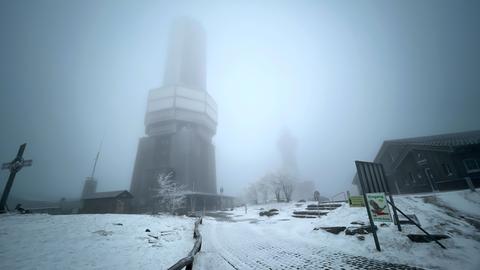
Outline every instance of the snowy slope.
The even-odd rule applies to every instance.
[[[0,215],[0,269],[165,269],[187,254],[192,247],[194,242],[192,238],[194,220],[189,218],[168,216],[124,215],[109,214],[101,215],[51,215],[36,214],[32,215]],[[152,232],[145,232],[147,228]]]
[[[351,208],[345,203],[339,208],[331,211],[325,216],[314,219],[300,219],[291,217],[293,210],[303,210],[308,202],[302,205],[279,203],[265,205],[249,206],[248,213],[241,207],[225,213],[228,219],[218,219],[207,218],[202,232],[204,239],[209,241],[209,234],[215,234],[216,246],[224,246],[233,250],[241,250],[237,246],[230,244],[248,241],[251,246],[273,247],[276,242],[290,243],[288,250],[302,250],[304,245],[330,251],[336,251],[391,263],[404,264],[430,269],[480,269],[480,231],[462,217],[467,217],[471,220],[477,220],[480,212],[480,195],[467,191],[460,191],[447,193],[404,196],[396,196],[395,201],[398,207],[407,214],[416,214],[423,228],[433,234],[446,234],[452,238],[440,241],[448,248],[444,251],[435,243],[413,243],[407,238],[407,234],[423,234],[415,225],[402,225],[403,231],[398,233],[396,225],[390,224],[386,227],[379,227],[378,234],[382,252],[376,251],[372,235],[368,234],[363,242],[354,237],[342,233],[335,235],[322,230],[312,230],[321,226],[351,226],[351,221],[362,221],[368,224],[368,218],[365,208]],[[266,209],[275,208],[280,210],[280,214],[272,217],[259,217],[260,208]],[[204,245],[206,252],[215,253],[228,257],[233,254],[224,253],[220,250],[215,250]],[[252,260],[269,260],[266,254],[263,258],[252,258]],[[219,235],[221,228],[225,230],[225,236]],[[223,243],[222,239],[229,237],[229,243]],[[249,256],[256,256],[261,252],[252,252]],[[207,260],[201,257],[200,261],[203,265]],[[273,252],[282,252],[280,247]],[[219,256],[209,255],[209,259]],[[253,235],[255,239],[248,238]]]

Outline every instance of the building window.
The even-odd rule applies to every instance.
[[[464,159],[463,162],[467,171],[467,173],[480,172],[480,164],[479,160],[471,159]]]
[[[413,183],[415,184],[416,183],[416,179],[414,175],[410,172],[409,171],[409,175],[412,182]]]
[[[444,164],[446,163],[442,164],[442,169],[443,167],[444,173],[448,176],[454,175],[453,174],[453,173],[449,165],[450,164]]]

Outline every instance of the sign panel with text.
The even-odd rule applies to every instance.
[[[393,222],[385,195],[385,193],[381,192],[383,193],[367,193],[366,196],[367,197],[367,201],[372,218],[374,222]]]

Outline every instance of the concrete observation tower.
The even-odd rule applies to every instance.
[[[164,79],[162,87],[150,90],[148,97],[145,124],[146,137],[140,138],[131,185],[131,192],[138,210],[147,209],[153,205],[152,197],[158,175],[162,173],[173,172],[173,178],[176,183],[187,186],[187,210],[211,209],[216,208],[220,201],[216,186],[215,149],[211,139],[216,134],[217,120],[217,106],[214,100],[206,90],[206,44],[205,31],[199,23],[191,19],[183,18],[174,22],[170,37]]]

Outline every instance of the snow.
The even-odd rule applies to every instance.
[[[410,234],[423,234],[415,225],[402,225],[402,232],[398,232],[397,228],[394,224],[384,227],[379,227],[378,236],[382,252],[376,252],[372,234],[367,235],[365,241],[357,241],[351,236],[342,234],[334,235],[321,230],[316,232],[318,237],[322,237],[331,246],[335,246],[346,252],[354,254],[396,263],[408,264],[426,268],[441,269],[460,269],[478,269],[480,262],[478,255],[480,251],[480,239],[477,231],[473,226],[462,220],[450,216],[443,210],[434,205],[425,203],[421,198],[403,197],[394,198],[397,207],[407,214],[415,214],[426,231],[432,234],[446,234],[453,238],[440,241],[447,247],[446,251],[434,243],[413,243],[405,235]],[[361,220],[368,224],[368,217],[365,208],[351,208],[346,204],[326,216],[327,218],[319,220],[316,226],[348,226],[351,221]]]
[[[194,219],[185,217],[163,216],[110,214],[98,215],[57,215],[36,214],[32,215],[0,215],[0,269],[166,269],[188,253],[194,245],[193,234]],[[146,232],[147,227],[151,232]]]
[[[225,220],[205,217],[201,230],[204,241],[203,248],[196,262],[198,269],[209,269],[213,262],[225,264],[225,262],[233,263],[238,269],[251,269],[258,268],[259,264],[248,265],[247,260],[269,262],[273,265],[280,265],[282,258],[271,260],[278,253],[295,255],[284,261],[295,260],[299,254],[309,257],[312,250],[317,250],[333,262],[332,256],[329,252],[338,252],[391,263],[402,264],[430,269],[480,269],[480,234],[476,228],[460,216],[476,218],[480,212],[480,195],[468,191],[458,191],[417,196],[394,196],[395,203],[405,214],[415,214],[425,230],[432,234],[445,234],[452,237],[441,241],[448,249],[443,249],[434,242],[428,243],[414,243],[407,238],[406,234],[423,234],[415,225],[402,225],[402,232],[398,232],[397,228],[392,222],[386,227],[378,227],[378,236],[382,251],[376,251],[372,234],[365,235],[365,241],[360,241],[354,236],[345,235],[343,231],[337,235],[321,230],[312,230],[317,227],[338,226],[351,226],[352,221],[362,221],[368,224],[368,218],[365,208],[352,208],[343,202],[341,207],[331,211],[325,216],[313,219],[291,218],[293,210],[304,210],[308,202],[301,205],[297,203],[275,203],[264,205],[250,206],[246,215],[243,207],[236,208],[232,211],[224,212],[229,217]],[[258,212],[272,208],[279,209],[279,215],[268,217],[259,217]],[[435,196],[439,204],[425,203],[424,196]],[[239,259],[238,254],[241,254],[244,259]],[[248,247],[254,252],[247,252]]]
[[[194,269],[231,269],[233,264],[237,269],[273,269],[292,268],[311,269],[332,268],[359,269],[352,261],[358,262],[362,265],[374,265],[381,270],[388,263],[420,267],[427,269],[480,269],[480,235],[478,230],[480,207],[480,195],[469,191],[457,191],[431,194],[395,196],[396,205],[407,214],[415,214],[424,229],[433,234],[446,234],[452,238],[440,241],[448,248],[443,250],[435,243],[413,243],[405,236],[410,233],[421,234],[420,230],[413,225],[403,225],[401,233],[393,223],[385,227],[378,226],[378,236],[382,251],[378,252],[375,248],[372,235],[365,235],[365,240],[361,241],[342,232],[336,235],[315,228],[326,226],[350,226],[353,221],[369,222],[365,208],[352,208],[343,203],[339,208],[329,211],[327,215],[312,219],[292,218],[291,213],[296,210],[304,210],[308,203],[273,203],[265,205],[249,206],[247,214],[242,206],[231,211],[210,213],[213,217],[205,217],[200,229],[203,241],[201,252],[196,256]],[[188,253],[193,246],[194,218],[169,216],[131,215],[106,214],[102,215],[8,215],[0,215],[0,269],[166,269]],[[278,209],[280,214],[270,217],[259,217],[258,212],[272,208]],[[147,228],[152,232],[145,232]]]
[[[480,218],[480,210],[479,212],[480,204],[480,192],[479,194],[480,189],[478,189],[477,192],[471,192],[470,190],[440,193],[436,195],[437,199],[441,202],[439,203],[449,207],[450,207],[456,210],[467,214],[474,217]]]

